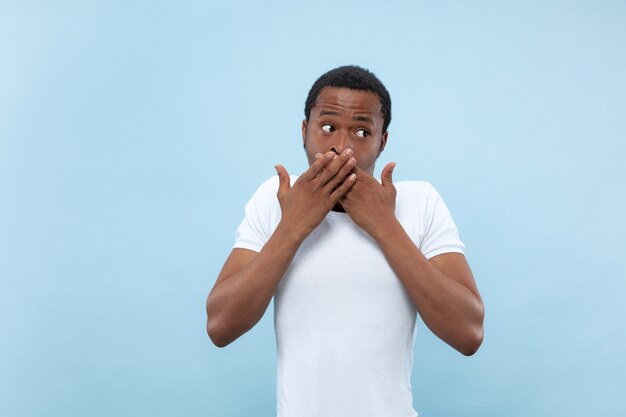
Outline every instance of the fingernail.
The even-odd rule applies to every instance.
[[[348,148],[346,151],[346,154],[349,156],[351,156],[353,153],[352,149]]]
[[[318,153],[315,155],[316,159],[319,158],[321,154],[319,153]]]

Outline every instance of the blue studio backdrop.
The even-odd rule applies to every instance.
[[[0,415],[8,417],[55,416],[275,416],[276,355],[271,307],[256,327],[223,350],[212,345],[205,332],[205,300],[231,247],[246,201],[279,162],[295,175],[307,169],[300,133],[305,96],[318,75],[341,64],[358,64],[374,71],[389,88],[394,106],[388,144],[377,165],[376,176],[387,162],[396,161],[395,180],[428,180],[439,190],[453,215],[486,306],[485,341],[476,356],[464,357],[431,334],[419,319],[412,382],[415,407],[422,416],[626,416],[626,262],[624,258],[626,227],[626,3],[622,1],[408,1],[404,2],[356,1],[281,2],[15,1],[0,1]]]

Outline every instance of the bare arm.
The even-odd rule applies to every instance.
[[[425,323],[438,337],[463,354],[470,355],[476,352],[483,340],[484,307],[469,266],[464,256],[457,253],[445,253],[428,260],[415,245],[395,216],[395,205],[396,191],[392,181],[393,164],[388,164],[383,170],[380,184],[366,172],[356,169],[357,181],[348,193],[341,199],[341,203],[353,220],[375,240],[381,248],[388,262],[402,283]]]
[[[426,259],[407,234],[401,224],[396,220],[374,235],[390,265],[403,284],[424,322],[434,334],[464,355],[472,355],[477,351],[483,340],[484,307],[465,256],[459,253],[447,253],[436,256],[430,260]]]
[[[259,253],[250,250],[235,248],[227,259],[207,300],[207,331],[214,344],[220,347],[226,346],[251,328],[260,320],[267,308],[275,291],[301,243],[298,239],[294,239],[287,227],[279,225],[271,237]]]
[[[207,331],[214,344],[221,347],[228,345],[250,329],[260,320],[267,308],[271,299],[300,245],[309,234],[317,227],[339,199],[350,189],[355,180],[355,176],[351,174],[355,161],[350,150],[338,156],[332,152],[322,155],[291,187],[288,173],[283,166],[276,166],[280,181],[278,197],[281,207],[281,221],[272,235],[258,254],[253,251],[242,249],[234,249],[225,263],[207,299],[206,305],[207,315]]]

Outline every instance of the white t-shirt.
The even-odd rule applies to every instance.
[[[277,391],[277,417],[417,417],[412,403],[411,377],[415,336],[416,310],[402,284],[391,268],[377,243],[345,213],[331,211],[322,222],[301,245],[274,295],[274,318],[278,358]],[[438,192],[426,181],[403,181],[394,183],[397,190],[395,214],[407,233],[426,258],[449,252],[463,253],[464,246],[449,212]],[[247,204],[244,219],[237,230],[235,248],[244,248],[259,252],[270,237],[280,221],[281,211],[276,195],[278,188],[278,177],[274,176],[263,183]],[[295,182],[298,176],[291,176],[291,184]]]

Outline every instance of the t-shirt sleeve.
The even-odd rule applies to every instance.
[[[240,248],[252,250],[256,252],[260,251],[268,240],[274,230],[280,215],[280,207],[276,195],[278,187],[278,177],[274,176],[263,183],[257,190],[247,203],[245,209],[245,215],[236,232],[235,242],[233,248]]]
[[[429,259],[437,255],[450,252],[463,253],[465,246],[460,239],[458,230],[446,205],[440,195],[432,185],[428,184],[428,191],[426,205],[426,214],[424,226],[424,232],[421,242],[420,249],[426,258]]]

